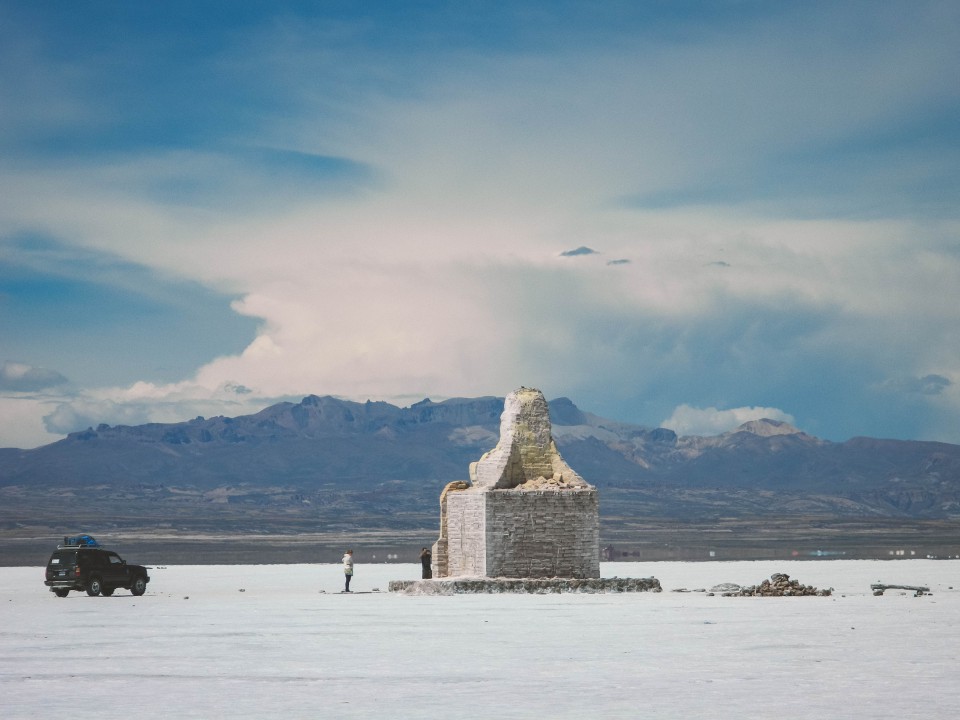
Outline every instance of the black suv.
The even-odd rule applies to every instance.
[[[59,597],[66,597],[71,590],[84,591],[91,596],[111,596],[116,588],[129,589],[134,596],[142,596],[150,579],[146,568],[140,565],[127,564],[117,553],[98,547],[60,545],[52,554],[47,564],[45,584]]]

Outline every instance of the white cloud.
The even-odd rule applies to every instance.
[[[62,385],[68,382],[66,378],[58,372],[44,368],[37,367],[22,363],[6,362],[0,368],[0,390],[4,391],[25,392],[33,392]]]
[[[43,416],[55,408],[56,400],[34,395],[20,395],[13,397],[0,397],[0,448],[31,448],[56,441],[62,438],[62,434],[49,432],[44,425]]]
[[[795,422],[793,416],[777,408],[759,407],[744,407],[721,410],[714,407],[697,408],[683,403],[675,409],[670,417],[660,423],[662,427],[674,430],[678,435],[685,436],[691,435],[706,436],[718,435],[735,429],[744,423],[754,420],[767,419],[785,422],[791,424]]]
[[[225,384],[212,389],[189,383],[162,385],[140,382],[126,388],[104,388],[86,391],[73,397],[65,397],[47,403],[48,412],[43,418],[44,425],[49,433],[65,434],[101,424],[114,425],[137,425],[151,422],[170,423],[181,422],[197,416],[235,416],[254,413],[282,398],[252,397],[247,388],[239,385]]]

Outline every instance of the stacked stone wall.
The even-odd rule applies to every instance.
[[[521,491],[517,490],[469,491],[449,493],[446,498],[447,573],[439,577],[473,576],[523,578],[552,577],[575,578],[599,578],[599,539],[598,496],[596,490],[563,490]]]
[[[533,491],[497,490],[483,493],[486,499],[486,576],[520,578],[557,577],[566,578],[600,578],[598,496],[596,490]]]
[[[486,553],[486,493],[481,492],[463,491],[449,493],[446,497],[447,571],[446,576],[487,576]]]
[[[433,546],[431,567],[433,577],[445,577],[449,575],[448,550],[447,511],[447,504],[446,499],[449,493],[469,489],[469,484],[462,481],[455,481],[447,484],[441,493],[440,500],[441,513],[440,518],[440,537]]]

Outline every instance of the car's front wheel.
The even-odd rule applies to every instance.
[[[64,598],[68,596],[70,590],[66,588],[58,588],[54,590],[55,595],[60,598]]]
[[[86,591],[88,595],[92,597],[100,594],[102,590],[102,584],[100,578],[94,577],[89,579],[86,587]]]
[[[145,577],[139,576],[135,578],[130,588],[131,593],[135,596],[140,596],[144,594],[146,587],[147,583]]]

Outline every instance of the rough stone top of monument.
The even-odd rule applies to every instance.
[[[470,465],[470,478],[473,488],[480,490],[551,490],[556,491],[594,489],[561,458],[553,439],[548,404],[542,392],[536,389],[522,387],[506,396],[501,420],[499,441],[496,447],[482,456],[480,460]]]

